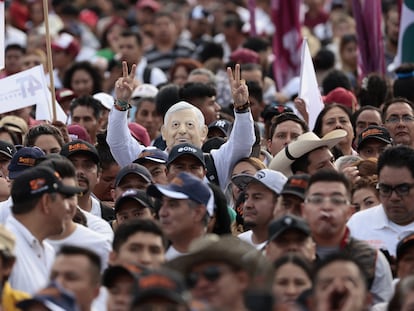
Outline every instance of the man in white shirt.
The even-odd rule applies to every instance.
[[[57,172],[47,167],[34,167],[20,174],[14,181],[11,190],[11,195],[13,200],[12,215],[7,219],[6,226],[16,237],[16,264],[11,274],[10,281],[12,287],[33,294],[46,285],[51,265],[54,258],[53,248],[44,240],[50,236],[62,233],[65,228],[65,222],[71,215],[67,198],[81,192],[81,188],[64,185]]]
[[[377,187],[381,204],[366,210],[358,212],[351,217],[348,222],[348,227],[355,238],[366,241],[374,247],[387,250],[394,257],[397,243],[410,233],[414,232],[414,170],[413,166],[414,160],[414,151],[411,147],[400,145],[389,148],[383,151],[378,160],[378,182]]]
[[[276,206],[279,195],[287,179],[282,173],[266,169],[261,169],[254,176],[247,174],[240,174],[236,175],[232,178],[232,182],[238,187],[245,192],[245,201],[243,205],[243,213],[244,227],[251,229],[239,235],[239,238],[254,246],[260,250],[265,246],[268,239],[268,228],[270,223],[273,218],[273,212]]]

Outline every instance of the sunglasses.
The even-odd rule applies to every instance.
[[[201,276],[205,279],[210,282],[214,282],[218,280],[227,270],[223,267],[215,266],[209,266],[204,269],[204,270],[197,272],[192,272],[188,275],[186,279],[187,285],[190,288],[194,288],[197,284],[201,277]]]

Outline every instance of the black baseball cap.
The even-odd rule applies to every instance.
[[[371,125],[372,126],[369,126],[365,129],[358,135],[357,148],[358,151],[362,148],[364,144],[368,139],[372,139],[380,141],[390,145],[392,144],[392,139],[388,130],[384,127]]]
[[[124,177],[129,174],[134,174],[139,176],[144,179],[147,183],[152,183],[152,176],[148,169],[142,165],[136,163],[132,163],[123,167],[118,173],[115,179],[115,187],[118,187]]]
[[[60,154],[68,158],[73,155],[78,154],[85,154],[90,156],[97,165],[100,161],[99,156],[99,155],[96,148],[91,144],[90,143],[83,140],[77,139],[79,140],[74,140],[68,143],[63,146],[61,151]]]
[[[17,176],[12,185],[11,192],[11,196],[14,203],[23,203],[34,197],[38,197],[46,193],[60,193],[66,196],[71,196],[82,193],[83,189],[82,188],[64,185],[58,173],[50,168],[43,166],[38,166],[26,170],[18,176]]]
[[[281,195],[288,194],[294,195],[298,197],[303,200],[305,199],[305,192],[309,181],[310,175],[306,174],[297,174],[290,176],[284,186],[281,192]]]
[[[6,157],[7,158],[12,159],[13,155],[16,153],[16,149],[14,145],[8,142],[0,140],[0,154]]]
[[[206,165],[205,163],[203,151],[199,148],[191,144],[185,143],[181,144],[179,144],[173,147],[170,151],[168,158],[167,164],[168,166],[174,161],[181,156],[186,155],[190,155],[194,157],[205,167]]]
[[[277,238],[282,234],[288,230],[297,230],[303,233],[309,237],[311,233],[309,226],[304,219],[293,215],[285,215],[271,222],[268,228],[269,242]]]
[[[146,191],[137,189],[129,189],[124,192],[120,196],[115,203],[114,208],[116,214],[121,206],[125,201],[132,200],[137,202],[145,208],[149,208],[153,211],[154,207],[150,197],[147,195]]]

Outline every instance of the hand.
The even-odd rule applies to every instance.
[[[116,82],[115,83],[115,93],[116,99],[120,100],[121,101],[127,102],[130,98],[134,89],[138,86],[138,82],[135,78],[136,70],[136,66],[134,63],[132,66],[131,71],[128,75],[128,66],[127,64],[124,60],[122,63],[122,77],[118,78]]]
[[[306,108],[306,104],[304,100],[302,98],[296,97],[294,100],[294,104],[299,113],[301,114],[305,122],[308,123],[309,116],[307,111]]]
[[[343,167],[342,169],[342,173],[353,183],[357,182],[360,178],[361,180],[361,176],[359,176],[359,172],[358,167],[355,166],[351,164],[350,166]]]
[[[249,95],[247,86],[245,82],[245,80],[241,80],[240,77],[240,65],[236,63],[235,68],[234,77],[233,74],[232,69],[228,66],[227,71],[228,78],[232,93],[234,104],[234,108],[236,108],[240,107],[244,105],[248,102],[249,98]]]

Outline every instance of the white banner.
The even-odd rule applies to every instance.
[[[0,80],[0,113],[4,113],[30,106],[36,105],[36,120],[47,120],[52,121],[53,117],[50,91],[47,86],[43,66],[40,65],[4,78]],[[57,112],[57,120],[66,123],[67,116],[61,108],[59,104],[56,104]]]
[[[322,99],[318,85],[310,51],[307,43],[307,39],[305,38],[303,39],[302,48],[301,68],[300,77],[300,82],[299,97],[305,101],[306,105],[306,109],[308,113],[308,125],[310,130],[312,131],[315,124],[316,119],[321,110],[325,107]]]

